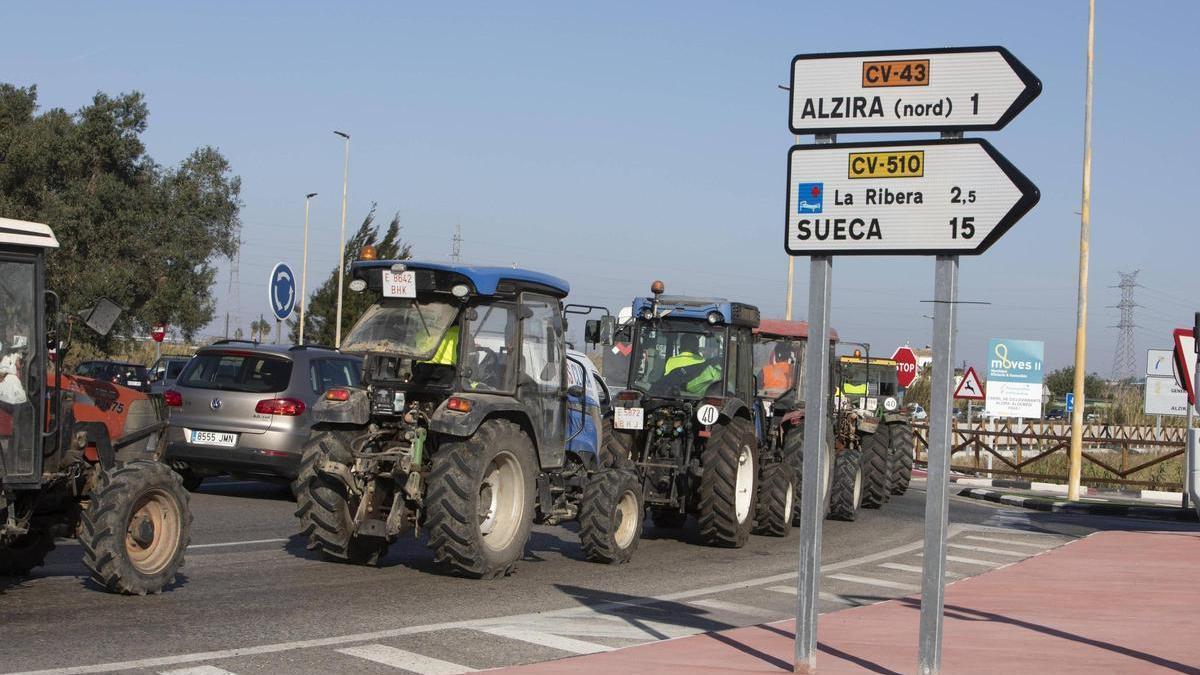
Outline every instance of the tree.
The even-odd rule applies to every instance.
[[[214,316],[214,262],[236,253],[240,204],[240,178],[232,174],[227,160],[214,147],[199,147],[177,166],[161,167],[147,153],[140,137],[147,128],[149,111],[142,94],[135,92],[111,96],[98,92],[89,104],[72,114],[60,108],[38,112],[36,87],[20,88],[0,83],[0,216],[47,223],[54,229],[61,246],[47,255],[47,287],[59,294],[64,312],[73,313],[92,305],[99,297],[109,297],[126,310],[113,334],[144,332],[155,323],[167,323],[188,339]],[[76,339],[107,342],[84,331],[76,331]]]
[[[381,240],[378,229],[374,224],[377,206],[373,203],[369,212],[356,232],[346,243],[345,273],[343,295],[343,317],[342,332],[343,338],[362,315],[378,298],[378,294],[371,291],[354,292],[349,289],[351,263],[357,259],[362,248],[367,245],[374,245],[378,259],[402,260],[411,258],[411,244],[401,242],[399,214],[394,214]],[[338,268],[334,267],[324,282],[310,295],[305,311],[305,342],[312,344],[334,345],[335,332]],[[298,339],[299,321],[292,318],[289,323],[289,338],[294,344]]]
[[[252,340],[263,342],[267,341],[272,329],[271,323],[263,318],[252,320],[250,325]]]
[[[1074,366],[1067,366],[1046,374],[1044,382],[1054,396],[1060,397],[1074,390]],[[1085,398],[1093,400],[1101,398],[1105,392],[1105,381],[1094,373],[1085,375]]]

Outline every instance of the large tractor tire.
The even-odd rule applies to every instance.
[[[877,432],[865,436],[861,441],[861,450],[863,466],[863,487],[862,508],[878,509],[890,499],[894,473],[891,461],[892,452],[889,443],[889,435],[886,425],[880,425]]]
[[[758,490],[758,500],[756,514],[755,534],[778,537],[785,537],[790,532],[797,490],[792,465],[787,462],[777,462],[766,467],[761,477]]]
[[[688,518],[688,514],[675,508],[667,507],[652,507],[650,511],[653,524],[656,528],[669,529],[679,529],[685,526]]]
[[[386,539],[375,537],[360,537],[355,534],[354,514],[358,508],[358,504],[344,484],[336,478],[319,472],[317,468],[333,455],[337,460],[350,457],[348,434],[325,431],[312,436],[305,445],[298,483],[302,483],[297,499],[298,507],[296,513],[301,522],[301,535],[308,538],[308,548],[317,551],[328,561],[365,565],[377,565],[386,553],[389,543]]]
[[[599,440],[599,462],[602,468],[632,468],[631,450],[634,440],[633,434],[626,431],[618,431],[614,428],[612,417],[605,417],[601,424],[601,436]]]
[[[82,514],[79,540],[84,552],[83,561],[94,581],[112,592],[133,595],[157,594],[174,581],[189,542],[192,517],[188,507],[188,496],[177,474],[161,462],[135,460],[100,472],[96,486],[90,495],[90,503]]]
[[[863,483],[862,448],[844,449],[837,453],[833,466],[833,483],[831,489],[829,513],[828,517],[835,520],[854,521],[862,503],[863,493]]]
[[[911,481],[914,458],[914,436],[911,426],[905,422],[887,424],[890,440],[890,460],[892,479],[890,490],[893,495],[905,495]]]
[[[791,464],[795,475],[796,497],[794,501],[792,523],[794,527],[800,525],[803,478],[803,454],[802,449],[805,424],[801,422],[786,433],[784,443],[784,452],[785,460]],[[833,433],[831,425],[827,431],[824,449],[825,453],[823,466],[822,493],[819,502],[822,509],[822,518],[828,513],[834,461]]]
[[[583,551],[589,560],[609,564],[628,563],[636,549],[643,528],[644,512],[641,485],[636,472],[619,469],[602,469],[591,476],[585,486],[580,511],[580,540]]]
[[[12,542],[5,545],[0,545],[0,576],[10,576],[14,577],[27,575],[31,570],[41,565],[49,553],[55,548],[54,537],[48,533],[42,532],[32,532],[15,538]]]
[[[702,468],[698,514],[701,539],[708,545],[735,548],[740,548],[747,543],[754,522],[757,481],[757,443],[751,423],[743,418],[733,418],[729,422],[714,429],[701,455]]]
[[[519,426],[507,420],[493,419],[483,423],[472,437],[463,441],[443,444],[434,455],[427,485],[427,520],[429,540],[436,561],[454,573],[473,578],[488,579],[511,574],[517,561],[522,557],[531,532],[534,511],[536,460],[532,442]]]

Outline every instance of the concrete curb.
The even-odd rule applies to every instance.
[[[1196,522],[1200,520],[1195,510],[1176,507],[1140,506],[1108,503],[1077,503],[1062,501],[1046,501],[1045,498],[1019,496],[996,491],[978,488],[966,488],[959,492],[959,496],[1047,512],[1069,513],[1190,522]]]
[[[1014,480],[951,476],[951,482],[961,485],[975,487],[992,487],[1050,492],[1063,495],[1067,494],[1067,486],[1054,483],[1020,481]],[[1135,493],[1121,493],[1129,498],[1137,498],[1164,501],[1182,501],[1183,494],[1179,492],[1152,490],[1141,490]],[[1080,485],[1080,494],[1089,494],[1089,487]],[[1104,491],[1098,493],[1103,496]]]

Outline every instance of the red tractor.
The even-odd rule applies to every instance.
[[[77,537],[82,547],[84,563],[96,583],[113,592],[141,595],[158,592],[174,581],[189,540],[191,519],[187,494],[175,473],[160,460],[166,425],[164,408],[147,394],[107,382],[60,373],[65,350],[56,294],[45,289],[45,254],[59,245],[48,225],[0,218],[0,576],[19,577],[42,563],[57,537]],[[109,300],[102,300],[79,317],[85,325],[106,335],[121,311]]]

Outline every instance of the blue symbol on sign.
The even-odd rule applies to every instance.
[[[1074,393],[1067,393],[1065,396],[1065,402],[1066,412],[1069,413],[1073,412],[1075,397]]]
[[[823,183],[817,182],[815,183],[802,183],[798,184],[797,189],[798,200],[797,207],[797,213],[805,213],[818,214],[822,213],[824,192],[823,187]]]
[[[295,306],[296,294],[296,284],[293,272],[286,263],[277,263],[272,270],[269,282],[269,300],[272,312],[278,320],[285,320],[290,316]]]

